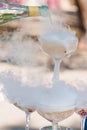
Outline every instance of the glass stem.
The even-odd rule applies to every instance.
[[[52,126],[52,130],[58,130],[58,123],[57,122],[53,122]]]
[[[55,82],[55,81],[59,81],[59,73],[61,61],[61,59],[56,59],[55,61],[54,72],[52,81]]]
[[[81,117],[81,130],[84,130],[85,126],[85,121],[86,117]]]
[[[29,126],[30,118],[30,113],[29,112],[25,112],[26,116],[26,123],[25,130],[29,130]]]

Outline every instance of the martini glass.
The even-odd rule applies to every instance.
[[[4,96],[4,99],[8,101],[25,112],[26,116],[26,123],[25,130],[29,130],[29,126],[30,118],[31,113],[35,111],[36,107],[36,103],[39,98],[40,92],[41,94],[41,90],[40,87],[31,87],[26,85],[21,82],[20,77],[18,77],[14,74],[11,72],[4,72],[0,74],[0,85],[1,83],[3,87],[2,88],[2,92]]]
[[[55,84],[48,84],[46,89],[44,90],[42,96],[41,94],[40,100],[37,105],[37,110],[40,115],[49,121],[52,122],[52,129],[55,130],[60,130],[59,125],[58,127],[58,122],[63,120],[70,116],[74,113],[76,104],[76,99],[77,95],[76,92],[73,87],[69,86],[69,85],[62,81],[57,81],[59,82],[55,82]]]
[[[55,61],[54,73],[53,78],[53,82],[57,81],[58,79],[59,81],[59,76],[58,74],[60,67],[61,62],[64,57],[68,56],[68,57],[70,56],[76,51],[78,43],[78,40],[75,34],[76,33],[72,31],[68,28],[63,27],[61,28],[57,29],[59,30],[55,29],[51,29],[50,31],[46,32],[39,37],[39,42],[40,40],[42,50],[47,54],[51,56]]]

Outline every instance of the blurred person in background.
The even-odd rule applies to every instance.
[[[81,15],[82,21],[85,31],[87,31],[87,0],[77,0],[77,4],[78,3]]]
[[[80,42],[84,44],[80,44],[81,46],[79,47],[84,49],[87,48],[87,0],[77,0],[77,5],[78,3],[80,13],[81,15],[81,19],[84,30],[85,31],[83,35],[80,39]]]

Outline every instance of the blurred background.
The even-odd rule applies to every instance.
[[[45,77],[45,73],[51,71],[49,72],[53,73],[54,63],[53,59],[49,56],[44,53],[38,46],[40,44],[38,40],[38,37],[44,32],[48,29],[49,21],[47,17],[31,17],[33,18],[29,18],[17,20],[1,25],[0,26],[0,73],[4,70],[10,70],[14,71],[19,74],[19,70],[23,68],[24,69],[26,65],[28,69],[30,67],[32,66],[37,68],[35,69],[38,69],[37,75],[39,75],[41,71],[41,67],[44,71],[44,75],[40,75]],[[68,25],[69,25],[72,30],[75,31],[77,36],[79,40],[77,51],[69,58],[67,58],[63,59],[60,70],[60,78],[69,83],[72,83],[72,85],[76,85],[77,81],[80,82],[86,83],[87,81],[87,28],[87,0],[50,0],[46,1],[44,0],[42,1],[38,0],[33,4],[42,4],[47,2],[54,22],[57,28],[58,26],[58,21],[61,20]],[[24,130],[25,122],[25,113],[11,104],[7,102],[1,102],[0,107],[0,129],[3,130]],[[50,124],[51,123],[44,119],[35,112],[32,115],[30,125],[31,129],[38,129],[43,126],[50,125]],[[78,129],[80,128],[80,117],[76,114],[75,114],[70,117],[64,121],[60,122],[60,125],[66,126]],[[20,3],[20,0],[18,4],[23,4],[27,5],[33,2],[27,0]],[[25,71],[22,70],[22,75],[26,82],[26,75]],[[59,13],[59,9],[62,10],[62,13]],[[28,76],[29,72],[27,75]]]

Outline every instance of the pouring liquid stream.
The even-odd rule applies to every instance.
[[[53,84],[54,84],[59,81],[59,73],[61,61],[61,59],[55,59],[55,63],[54,70],[53,79],[52,77]]]

